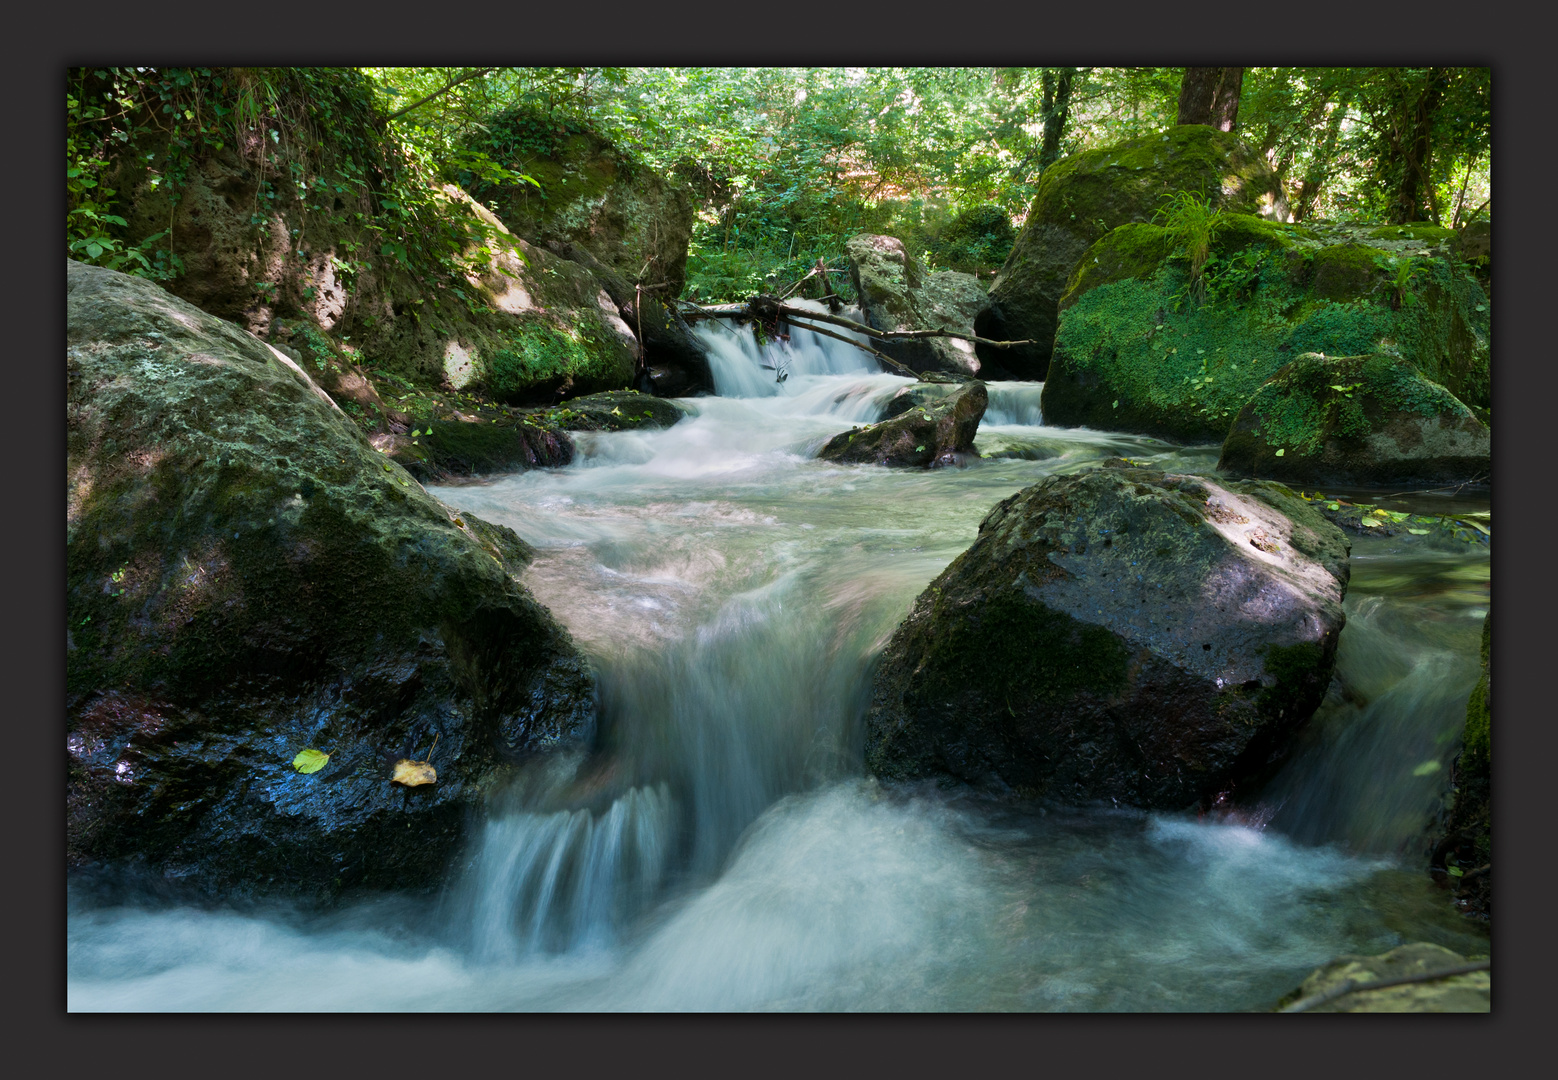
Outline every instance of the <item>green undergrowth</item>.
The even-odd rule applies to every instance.
[[[1490,545],[1490,515],[1486,513],[1427,515],[1391,510],[1375,504],[1326,495],[1317,491],[1297,491],[1297,495],[1338,526],[1356,533],[1392,537],[1404,533],[1410,536],[1425,538],[1431,546],[1441,546],[1448,541],[1456,549]]]

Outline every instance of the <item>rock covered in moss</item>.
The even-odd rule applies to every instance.
[[[981,346],[980,355],[1018,379],[1045,379],[1057,325],[1057,306],[1073,270],[1090,245],[1114,228],[1133,222],[1148,222],[1173,193],[1184,191],[1206,197],[1216,209],[1278,217],[1287,216],[1280,183],[1263,156],[1232,134],[1204,125],[1183,125],[1111,146],[1079,153],[1055,163],[1044,172],[1020,234],[989,291],[992,305],[976,324],[980,336],[997,340],[1034,340],[1033,345],[1003,351]]]
[[[1302,484],[1333,483],[1360,485],[1435,484],[1485,480],[1490,474],[1490,431],[1455,397],[1400,358],[1380,355],[1330,358],[1310,352],[1280,369],[1244,404],[1228,432],[1218,465],[1220,471]]]
[[[818,458],[843,464],[876,464],[925,468],[934,465],[954,464],[964,455],[978,456],[973,446],[979,423],[988,404],[988,392],[983,382],[971,381],[960,386],[955,392],[906,410],[884,421],[838,434],[829,440],[818,453]]]
[[[1341,628],[1349,546],[1342,533],[1278,485],[1222,482],[1131,467],[1113,467],[1049,478],[1000,502],[981,524],[978,539],[921,594],[882,652],[867,719],[866,766],[883,778],[945,777],[996,792],[1068,802],[1110,799],[1143,807],[1182,809],[1261,772],[1289,734],[1310,717],[1327,688]]]
[[[1453,790],[1449,813],[1436,832],[1429,869],[1437,880],[1455,891],[1457,905],[1469,915],[1484,920],[1491,919],[1491,711],[1490,648],[1491,614],[1484,618],[1480,647],[1481,673],[1469,696],[1460,752],[1451,771]]]
[[[415,435],[373,436],[373,443],[420,481],[445,482],[456,478],[565,466],[573,460],[575,448],[571,437],[555,424],[505,418],[491,420],[475,417],[468,420],[434,420],[422,422]]]
[[[1472,959],[1430,942],[1413,942],[1375,956],[1345,955],[1315,970],[1301,985],[1279,1003],[1278,1011],[1297,1005],[1307,1006],[1300,1011],[1328,1013],[1489,1012],[1491,979],[1487,969],[1368,989],[1349,990],[1349,984],[1356,987],[1406,978],[1429,976],[1467,966]]]
[[[70,262],[67,277],[67,855],[72,865],[136,863],[198,889],[230,895],[281,893],[321,899],[347,888],[425,888],[437,884],[483,792],[510,760],[589,736],[594,724],[593,678],[569,635],[512,575],[525,550],[448,510],[379,453],[290,360],[243,331],[182,302],[144,280]],[[430,759],[438,783],[407,790],[389,779],[400,758]],[[304,748],[330,755],[322,770],[304,775],[291,764]]]
[[[597,131],[578,121],[563,119],[525,107],[515,107],[484,120],[477,146],[504,166],[534,178],[537,184],[519,183],[494,185],[469,175],[461,180],[477,199],[495,204],[498,216],[517,234],[538,245],[561,240],[582,246],[628,280],[646,285],[667,283],[670,297],[681,293],[694,215],[691,192],[683,185],[662,176]]]
[[[1306,351],[1348,357],[1383,351],[1397,354],[1469,405],[1485,404],[1489,390],[1490,303],[1465,264],[1435,232],[1344,226],[1288,226],[1247,215],[1225,215],[1212,226],[1211,255],[1199,284],[1193,283],[1183,249],[1168,230],[1148,223],[1116,228],[1093,245],[1076,268],[1062,301],[1053,357],[1042,397],[1045,420],[1058,425],[1100,427],[1194,442],[1222,441],[1237,410],[1279,369]]]
[[[985,288],[970,274],[949,270],[927,272],[898,239],[889,236],[861,235],[847,241],[851,277],[867,324],[880,331],[949,330],[973,336],[974,322],[990,304]],[[942,371],[977,377],[983,365],[970,341],[953,338],[925,338],[875,342],[878,349],[916,372]]]
[[[644,428],[666,428],[678,423],[689,414],[671,401],[656,396],[625,390],[595,394],[573,399],[545,414],[547,420],[569,430],[582,431],[617,431]]]
[[[939,383],[918,381],[900,389],[891,397],[883,408],[882,420],[888,419],[902,414],[914,408],[925,409],[940,402],[956,390],[958,383]]]

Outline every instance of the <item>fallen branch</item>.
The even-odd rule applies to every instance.
[[[899,374],[919,381],[920,375],[905,365],[868,345],[822,328],[801,323],[800,325],[811,332],[850,344],[870,354]],[[787,314],[787,320],[792,321]]]
[[[945,330],[881,331],[839,316],[826,315],[787,305],[779,304],[779,311],[788,318],[794,316],[817,320],[849,328],[881,340],[907,340],[934,337],[950,337],[1004,348],[1018,345],[1035,344],[1033,340],[1001,341]]]
[[[1348,994],[1400,985],[1430,982],[1440,979],[1479,971],[1490,970],[1490,960],[1480,960],[1435,971],[1364,982],[1348,979],[1322,992],[1301,999],[1279,1010],[1280,1014],[1304,1012]]]
[[[451,82],[442,88],[427,95],[417,101],[398,110],[387,117],[386,121],[391,121],[449,91],[462,83],[498,70],[496,67],[477,70]]]

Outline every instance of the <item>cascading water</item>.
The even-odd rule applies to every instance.
[[[77,905],[68,919],[70,1009],[837,1009],[1238,1010],[1268,1007],[1315,966],[1343,952],[1379,952],[1405,940],[1432,940],[1463,952],[1486,951],[1486,934],[1457,918],[1423,875],[1416,845],[1439,796],[1472,680],[1488,577],[1487,556],[1397,553],[1387,539],[1358,539],[1334,689],[1283,770],[1257,799],[1217,822],[1104,808],[1017,810],[932,786],[891,787],[863,778],[861,717],[868,702],[871,660],[923,587],[969,544],[992,504],[1041,478],[1121,455],[1183,471],[1210,471],[1217,452],[1116,433],[1042,427],[1038,383],[994,383],[970,467],[926,472],[832,466],[813,457],[830,435],[872,419],[909,380],[880,372],[866,352],[801,329],[760,349],[749,328],[702,326],[719,395],[683,402],[692,415],[670,429],[582,435],[574,464],[436,492],[445,501],[514,528],[539,551],[525,581],[591,655],[600,678],[602,730],[591,751],[538,762],[495,798],[438,904],[366,903],[326,916]]]

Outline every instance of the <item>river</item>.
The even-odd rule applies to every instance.
[[[1486,930],[1459,917],[1423,871],[1422,835],[1443,793],[1472,682],[1490,575],[1487,553],[1445,554],[1386,537],[1357,537],[1334,685],[1282,770],[1259,795],[1215,818],[1104,808],[1016,808],[934,785],[884,786],[863,775],[862,723],[873,658],[926,584],[974,540],[981,517],[1000,499],[1041,479],[1121,455],[1177,471],[1212,472],[1217,447],[1178,447],[1146,437],[1043,426],[1036,383],[993,383],[976,446],[986,456],[963,467],[924,472],[827,465],[813,456],[830,435],[872,419],[907,379],[880,373],[867,354],[796,329],[789,343],[760,350],[748,331],[706,329],[719,395],[683,401],[691,416],[670,429],[582,435],[573,465],[432,490],[449,504],[514,528],[539,552],[524,580],[589,652],[601,679],[602,723],[595,751],[538,762],[495,799],[440,897],[427,901],[388,897],[328,913],[72,903],[67,924],[70,1010],[878,1010],[1231,1011],[1268,1009],[1315,967],[1344,952],[1379,953],[1410,939],[1486,953]],[[1444,513],[1448,500],[1425,494],[1390,501],[1391,508]]]

